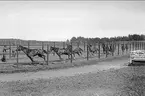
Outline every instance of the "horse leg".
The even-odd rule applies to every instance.
[[[80,56],[79,52],[77,52],[77,55]]]
[[[75,60],[75,53],[73,53],[73,56]]]
[[[58,55],[60,60],[62,60],[61,55]]]
[[[42,55],[42,57],[47,64],[47,61],[45,61],[45,55]]]
[[[45,55],[41,54],[38,54],[38,56],[44,59],[45,62]]]
[[[34,61],[32,57],[28,55],[27,54],[28,58],[32,61],[33,64]]]
[[[68,59],[70,59],[70,55],[68,55]]]
[[[94,54],[95,53],[91,52],[92,56],[94,56]]]

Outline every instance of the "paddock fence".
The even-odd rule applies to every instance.
[[[84,50],[81,56],[77,56],[79,55],[75,54],[75,59],[72,54],[72,52],[69,60],[67,55],[62,55],[63,60],[60,60],[56,53],[49,53],[50,48],[52,46],[62,48],[66,48],[67,44],[66,42],[52,42],[48,43],[42,42],[38,44],[32,44],[31,42],[19,43],[16,44],[9,42],[9,44],[0,44],[0,58],[2,58],[4,54],[6,57],[6,62],[4,62],[0,61],[0,63],[10,64],[21,63],[31,63],[30,59],[21,51],[16,51],[16,53],[14,53],[14,50],[16,50],[19,44],[28,48],[33,49],[43,49],[47,51],[48,53],[44,55],[46,56],[46,58],[45,62],[42,58],[36,57],[34,57],[34,60],[39,62],[48,64],[49,66],[49,63],[55,62],[68,61],[72,63],[72,62],[86,60],[96,59],[98,60],[104,58],[119,56],[127,55],[133,50],[145,50],[145,41],[121,41],[117,42],[105,42],[105,45],[113,45],[115,49],[108,54],[106,50],[104,53],[103,49],[102,44],[101,42],[92,43],[84,42],[72,42],[68,43],[71,44],[73,46],[72,49],[73,50],[78,47]],[[95,53],[94,54],[89,51],[89,47],[90,43],[94,48],[97,48],[97,52]],[[5,46],[8,48],[6,52],[3,52],[4,45]]]

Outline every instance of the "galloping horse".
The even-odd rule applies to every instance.
[[[110,44],[109,47],[110,45],[109,50],[112,54],[114,52],[116,48],[115,44]]]
[[[61,58],[62,60],[61,55],[68,55],[69,60],[70,58],[71,52],[69,48],[64,48],[52,47],[51,45],[50,50],[51,53],[53,51],[59,56],[60,60]]]
[[[106,53],[109,54],[108,52],[109,50],[109,46],[104,43],[102,43],[103,53],[106,54]]]
[[[123,44],[121,44],[122,53],[124,53],[125,49],[125,45]]]
[[[128,49],[128,44],[127,45],[126,43],[125,48],[127,52],[129,48]]]
[[[102,43],[103,53],[106,54],[106,53],[109,54],[114,52],[116,48],[115,44],[107,44],[107,45],[104,43]]]
[[[74,56],[74,58],[76,53],[78,56],[81,56],[83,51],[83,49],[79,47],[75,48],[73,51],[72,49],[72,53]]]
[[[70,55],[73,54],[74,58],[73,56],[74,59],[76,53],[78,56],[81,56],[83,51],[83,49],[82,49],[79,47],[78,47],[73,50],[72,45],[67,45],[67,48],[63,48],[53,47],[51,45],[50,49],[51,53],[53,51],[58,55],[60,59],[62,59],[61,56],[62,55],[68,55],[68,59],[70,59]]]
[[[34,62],[33,57],[38,56],[44,59],[45,62],[45,57],[44,53],[48,54],[49,53],[45,50],[39,49],[30,49],[21,45],[18,45],[17,49],[15,50],[18,51],[23,51],[28,57],[32,62]]]
[[[99,49],[94,46],[93,47],[90,43],[88,46],[88,48],[89,52],[93,55],[99,51]]]
[[[5,44],[3,50],[4,53],[8,51],[6,50],[10,50],[10,47],[7,47]]]

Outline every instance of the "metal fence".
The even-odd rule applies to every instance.
[[[130,51],[135,50],[145,50],[145,41],[121,41],[119,42],[105,42],[105,45],[111,45],[111,44],[115,46],[115,50],[109,54],[108,55],[106,50],[105,54],[103,51],[102,44],[101,42],[92,43],[91,45],[92,45],[98,49],[97,54],[96,52],[93,56],[89,50],[89,47],[90,43],[85,42],[79,43],[81,42],[73,42],[69,43],[73,46],[72,49],[72,50],[78,47],[82,48],[83,50],[83,55],[81,56],[76,56],[75,60],[71,52],[71,58],[69,59],[68,60],[66,55],[64,55],[61,57],[65,59],[63,60],[67,60],[71,62],[71,63],[76,61],[79,60],[89,60],[93,58],[96,59],[107,58],[111,56],[113,56],[126,55],[130,53]],[[4,53],[6,56],[6,62],[1,62],[0,60],[0,63],[11,63],[9,64],[18,63],[29,63],[31,62],[27,56],[22,52],[17,52],[15,57],[11,56],[14,54],[12,53],[18,46],[19,45],[14,45],[10,43],[7,45],[6,46],[10,49],[6,51],[8,52],[3,53],[3,46],[5,45],[0,45],[0,53],[1,59]],[[51,46],[62,48],[66,48],[66,43],[64,42],[59,43],[57,42],[52,42],[48,44],[47,42],[47,44],[43,42],[41,44],[37,45],[32,44],[29,42],[26,43],[28,44],[23,44],[21,45],[31,49],[43,49],[47,51],[47,53],[50,49],[50,45]],[[52,62],[59,62],[61,61],[56,54],[49,53],[45,55],[46,57],[46,62],[43,61],[43,59],[37,57],[33,57],[40,62],[46,63],[48,64]]]

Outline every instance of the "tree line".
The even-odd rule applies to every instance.
[[[109,37],[99,38],[100,37],[92,38],[87,38],[79,36],[80,37],[73,37],[69,40],[72,42],[81,42],[79,43],[84,42],[89,42],[93,43],[98,42],[108,42],[121,41],[140,41],[145,40],[145,35],[141,34],[142,35],[136,34],[130,34],[127,36],[121,36],[113,37],[107,38]]]

